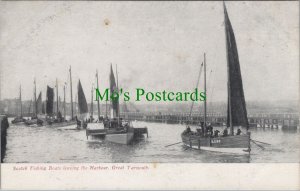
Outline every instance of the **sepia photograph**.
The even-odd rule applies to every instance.
[[[11,170],[16,171],[86,170],[85,166],[77,167],[71,164],[95,164],[86,168],[90,170],[141,170],[146,171],[158,164],[174,164],[190,165],[195,163],[204,164],[265,164],[300,163],[299,94],[299,1],[160,1],[154,2],[134,1],[0,1],[0,108],[1,132],[1,165],[19,164]],[[34,166],[18,166],[22,164],[37,164]],[[52,163],[62,165],[68,166],[51,166]]]

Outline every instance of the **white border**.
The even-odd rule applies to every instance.
[[[126,190],[160,190],[164,189],[171,190],[258,190],[300,190],[299,163],[291,163],[287,164],[279,163],[265,164],[267,163],[245,164],[219,164],[183,163],[185,164],[171,163],[87,163],[83,164],[67,163],[55,164],[51,163],[47,164],[42,163],[30,164],[1,164],[1,189],[20,189],[24,190],[34,189],[45,190],[53,189],[57,190],[66,189],[72,189],[95,190],[93,189],[110,190],[119,189]],[[13,170],[13,167],[24,167],[27,166],[44,167],[49,168],[49,166],[60,168],[66,167],[79,167],[83,166],[108,167],[108,170],[66,170],[53,170],[49,171],[33,170],[29,170],[23,171]],[[134,170],[130,169],[126,166],[137,167],[144,167],[144,169]],[[125,167],[119,170],[112,170],[113,166]]]

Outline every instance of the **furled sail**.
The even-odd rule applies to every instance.
[[[54,93],[54,89],[48,86],[47,85],[47,90],[46,105],[46,114],[49,115],[53,115],[53,109]]]
[[[41,114],[42,112],[42,94],[40,91],[37,101],[37,114]]]
[[[84,92],[83,93],[83,89],[80,81],[79,79],[78,86],[78,103],[79,113],[81,114],[88,113],[88,107]]]
[[[233,126],[242,126],[248,128],[248,122],[247,115],[246,106],[243,88],[242,79],[239,61],[237,47],[235,37],[231,23],[229,19],[225,4],[224,5],[225,24],[226,44],[227,54],[228,84],[228,96],[227,119],[227,125],[231,127],[232,129],[231,133],[233,133]]]
[[[116,99],[111,99],[111,118],[117,118],[119,114],[119,100],[118,98]],[[117,87],[113,71],[112,65],[111,64],[110,79],[110,95],[114,95],[114,92],[118,92],[118,87]]]

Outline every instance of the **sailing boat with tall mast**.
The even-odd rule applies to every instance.
[[[35,105],[34,110],[34,116],[32,116],[30,120],[25,121],[25,124],[29,126],[35,125],[39,126],[43,125],[43,120],[39,119],[37,115],[38,113],[38,107],[36,95],[36,79],[34,79],[34,107]]]
[[[95,121],[94,118],[93,114],[94,108],[93,110],[94,106],[93,108],[94,104],[93,103],[94,99],[93,101],[94,87],[94,83],[92,84],[91,97],[91,102],[90,111],[91,109],[90,114],[91,114],[89,119],[88,120],[89,123],[102,123],[103,121],[103,116],[101,116],[100,106],[99,99],[97,99],[97,118]],[[96,70],[96,76],[95,74],[96,82],[96,88],[99,89],[98,71],[99,70]]]
[[[202,129],[196,132],[191,131],[189,127],[181,134],[182,140],[185,146],[196,149],[228,153],[235,154],[250,154],[250,132],[247,131],[249,127],[246,108],[244,93],[243,89],[241,72],[240,67],[236,42],[232,26],[231,25],[226,8],[225,3],[223,3],[225,22],[226,47],[228,79],[227,86],[228,95],[227,106],[227,127],[224,131],[222,136],[218,136],[218,132],[213,133],[212,126],[207,126],[206,115],[206,99],[204,105],[204,121]],[[206,93],[206,58],[204,53],[204,90]],[[240,127],[246,127],[246,133],[241,133]],[[237,132],[235,135],[234,128],[238,128]],[[231,129],[229,135],[227,128]]]
[[[12,121],[13,124],[18,124],[23,123],[27,120],[23,118],[23,113],[22,108],[23,110],[22,105],[22,93],[21,84],[20,86],[20,91],[19,100],[20,104],[19,102],[20,106],[20,115],[14,118]]]
[[[66,89],[65,83],[63,88],[64,96],[64,100],[63,104],[64,116],[63,114],[65,121],[66,119],[66,106],[65,93],[65,87]]]
[[[128,145],[127,144],[133,143],[132,142],[135,138],[147,133],[147,137],[148,135],[148,131],[147,127],[141,128],[134,128],[131,123],[130,121],[126,121],[120,118],[120,112],[119,99],[111,99],[110,103],[111,107],[110,118],[105,118],[103,121],[104,129],[91,129],[87,128],[86,131],[86,135],[88,139],[88,136],[100,137],[104,137],[105,141],[115,143]],[[110,95],[114,95],[115,93],[119,91],[118,82],[118,78],[117,76],[117,81],[116,83],[115,77],[113,71],[112,65],[111,65],[109,81],[110,81]]]
[[[100,107],[99,99],[97,99],[97,108],[98,114],[97,112],[98,116],[97,122],[99,122],[103,121],[103,117],[101,116]],[[96,77],[97,89],[99,89],[98,73],[98,69],[96,72]]]
[[[94,88],[92,84],[91,95],[91,100],[90,113],[90,117],[89,122],[93,122],[94,119],[93,114],[93,90]]]
[[[48,119],[48,125],[51,125],[51,127],[64,127],[74,125],[76,124],[76,121],[74,120],[73,113],[73,105],[72,82],[71,65],[69,69],[70,77],[70,91],[71,97],[70,95],[71,105],[71,119],[69,120],[66,119],[66,97],[65,93],[66,87],[64,83],[63,92],[63,117],[59,109],[60,98],[58,95],[58,82],[56,78],[56,118],[54,119],[53,107],[54,91],[54,89],[53,88],[49,89],[50,94],[48,95],[50,96],[49,99],[50,100],[53,102],[49,103],[51,106],[51,110],[49,114],[50,114],[51,118]]]
[[[58,90],[58,82],[56,77],[56,122],[62,122],[63,121],[61,113],[59,109],[59,96],[58,93],[59,95]]]
[[[53,109],[54,93],[54,89],[48,86],[47,85],[46,100],[46,119],[48,122],[49,125],[49,120],[53,117],[54,111],[53,113]]]
[[[77,128],[82,129],[80,128],[84,128],[84,130],[87,126],[86,120],[87,120],[88,109],[88,105],[86,99],[81,83],[80,79],[78,82],[78,105],[79,115],[80,116],[76,117],[77,123]]]

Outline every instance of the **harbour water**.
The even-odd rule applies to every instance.
[[[185,129],[185,125],[176,124],[153,123],[136,121],[132,123],[136,127],[148,126],[149,136],[142,139],[131,145],[119,145],[105,142],[100,139],[91,139],[87,140],[85,130],[63,130],[59,128],[43,127],[28,127],[24,125],[15,125],[11,124],[7,132],[7,146],[6,155],[4,159],[4,163],[103,163],[135,163],[152,162],[175,163],[280,163],[290,163],[299,162],[300,152],[300,133],[299,129],[292,132],[279,129],[259,128],[250,130],[252,139],[269,143],[270,145],[262,145],[266,149],[262,149],[252,143],[251,146],[252,150],[250,156],[231,155],[222,153],[215,153],[206,151],[192,150],[185,147],[180,143],[169,147],[164,146],[181,141],[180,133]],[[218,128],[223,130],[223,127]]]

